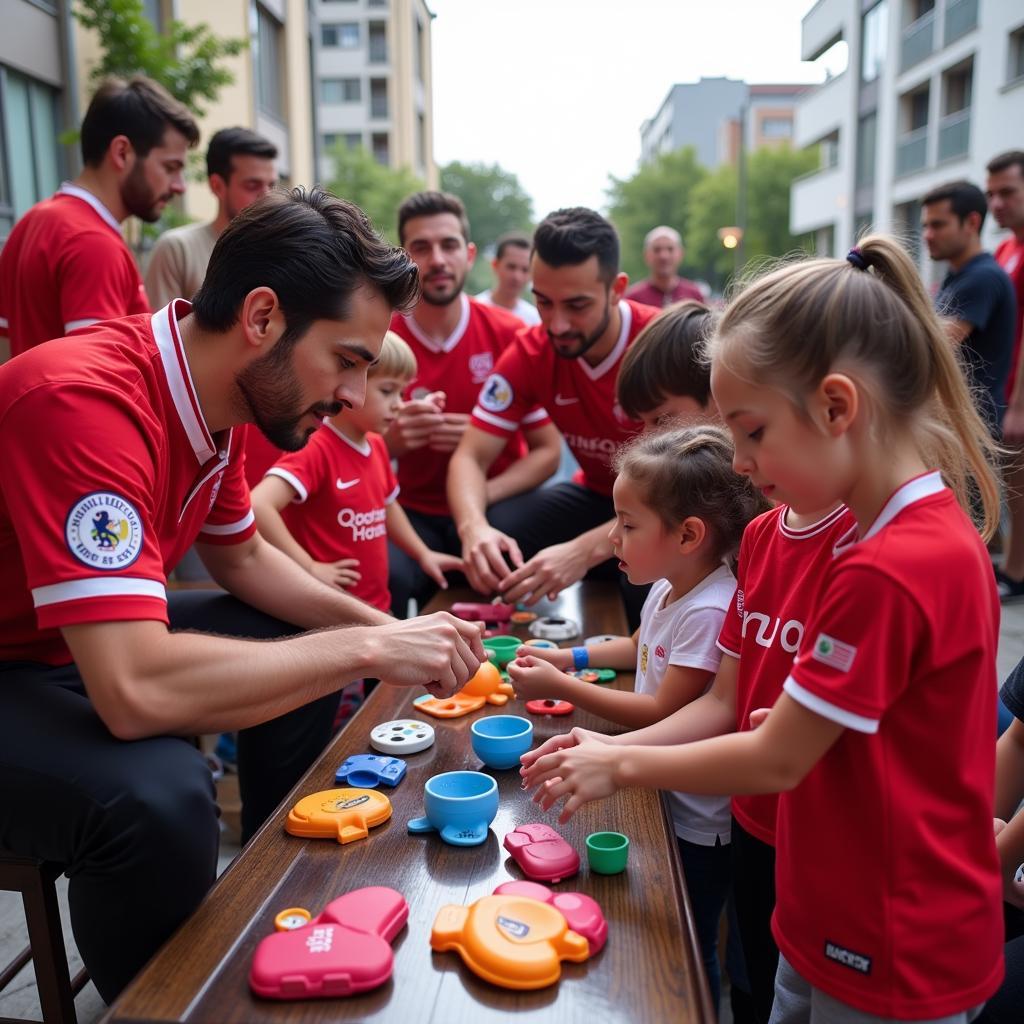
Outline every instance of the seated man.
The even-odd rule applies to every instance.
[[[159,311],[106,321],[75,336],[40,345],[0,368],[0,556],[6,572],[0,610],[0,847],[66,866],[75,941],[103,999],[111,1000],[199,902],[214,879],[219,833],[211,774],[187,736],[236,728],[252,735],[240,767],[248,834],[280,800],[327,741],[338,689],[366,675],[451,694],[475,671],[483,655],[478,629],[442,613],[401,624],[312,577],[257,534],[232,428],[251,421],[282,449],[298,450],[327,414],[363,402],[367,366],[376,359],[393,310],[415,300],[418,274],[404,253],[383,244],[359,209],[320,190],[272,193],[239,216],[219,238],[194,306],[180,299]],[[213,578],[229,592],[166,594],[166,572],[194,540]],[[318,631],[272,643],[234,637],[274,638],[298,628]]]

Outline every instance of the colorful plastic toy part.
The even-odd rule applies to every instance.
[[[275,916],[274,923],[276,931],[291,931],[303,927],[311,921],[311,915],[309,911],[303,908],[289,908],[280,912]]]
[[[409,906],[397,891],[383,887],[370,887],[353,891],[331,902],[315,920],[289,931],[280,931],[263,939],[255,953],[249,977],[251,990],[262,998],[288,1000],[348,996],[378,987],[390,978],[393,970],[393,954],[390,943],[408,920]]]
[[[432,949],[439,952],[455,949],[472,971],[489,982],[507,988],[523,990],[538,989],[555,983],[560,977],[562,959],[580,963],[589,956],[589,944],[583,936],[570,930],[565,917],[551,905],[531,899],[514,896],[494,895],[481,898],[468,907],[449,905],[442,907],[435,919],[430,940]]]
[[[524,642],[524,646],[532,646],[544,649],[558,649],[558,645],[550,640],[534,638]]]
[[[471,621],[482,621],[486,623],[501,623],[509,621],[514,610],[513,606],[501,603],[487,603],[455,602],[451,607],[451,615]]]
[[[409,820],[407,827],[410,833],[419,834],[437,831],[446,843],[456,846],[472,846],[482,844],[487,838],[490,825],[497,813],[499,801],[497,783],[489,774],[473,771],[453,771],[432,776],[424,785],[424,804],[425,816]]]
[[[370,735],[370,745],[381,752],[389,754],[412,754],[428,748],[434,743],[435,734],[432,726],[417,720],[395,720],[375,726]]]
[[[533,637],[555,641],[562,641],[571,639],[579,635],[579,626],[572,620],[567,618],[554,616],[546,616],[538,619],[530,624],[529,631]]]
[[[388,798],[381,793],[367,789],[344,788],[318,792],[303,798],[290,810],[285,827],[290,834],[307,838],[334,838],[343,845],[367,837],[369,829],[386,821],[391,817],[392,807]]]
[[[413,705],[419,710],[439,718],[456,718],[478,710],[488,703],[502,707],[515,693],[510,683],[502,682],[499,669],[489,662],[483,662],[476,673],[463,689],[449,698],[441,699],[426,695],[415,700]]]
[[[525,880],[503,883],[494,890],[495,895],[516,895],[549,903],[561,912],[572,930],[582,935],[588,940],[591,956],[596,956],[607,942],[608,926],[600,907],[590,896],[579,893],[555,892],[540,883]]]
[[[400,758],[368,754],[359,754],[348,758],[338,769],[335,776],[335,782],[342,785],[347,784],[360,788],[372,789],[383,783],[392,787],[397,786],[405,776],[407,768],[406,762]]]
[[[536,620],[538,617],[536,613],[529,611],[517,611],[512,613],[511,617],[511,621],[516,624],[528,624]]]
[[[552,699],[537,699],[526,702],[526,709],[529,713],[537,715],[547,715],[558,716],[571,714],[575,709],[575,705],[567,701]]]
[[[608,683],[614,681],[617,676],[617,672],[612,669],[602,668],[604,669],[586,669],[575,671],[569,671],[568,674],[577,678],[584,682],[597,683]]]
[[[542,822],[517,826],[515,830],[506,834],[503,845],[528,878],[539,881],[558,882],[577,873],[580,867],[579,853],[555,830]]]

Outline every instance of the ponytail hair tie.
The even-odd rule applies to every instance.
[[[850,250],[846,256],[846,260],[855,267],[860,270],[865,271],[868,269],[868,264],[863,255],[859,247],[855,247]]]

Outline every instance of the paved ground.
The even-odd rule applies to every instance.
[[[27,942],[20,897],[12,893],[0,892],[0,965],[7,964]],[[1004,608],[998,657],[999,679],[1003,678],[1024,655],[1024,602]],[[0,997],[0,1017],[41,1017],[31,968],[29,965]],[[104,1006],[91,982],[78,996],[76,1004],[80,1024],[94,1024],[102,1014]],[[66,878],[58,883],[64,929],[72,975],[80,968],[81,962],[74,947],[67,915]],[[237,852],[237,847],[225,842],[222,846],[221,867],[222,871]],[[729,1015],[724,1011],[721,1024],[729,1024]]]

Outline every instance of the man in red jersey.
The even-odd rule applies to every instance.
[[[417,373],[403,393],[407,401],[387,436],[389,450],[398,459],[399,501],[415,529],[430,549],[459,555],[460,542],[450,514],[445,485],[450,456],[466,430],[480,387],[524,324],[511,313],[468,297],[462,290],[477,250],[469,238],[469,226],[463,202],[451,194],[428,191],[410,195],[401,205],[398,216],[399,240],[419,269],[422,289],[420,301],[409,315],[395,314],[391,328],[411,346],[417,361]],[[560,456],[560,438],[544,409],[536,404],[524,412],[520,426],[507,433],[487,470],[484,499],[485,518],[505,530],[519,520],[526,497],[556,470]],[[437,586],[404,551],[389,545],[391,603],[396,614],[403,616],[411,596],[422,606]]]
[[[99,321],[150,310],[139,269],[121,234],[121,223],[133,215],[149,223],[158,220],[168,201],[185,190],[184,173],[188,149],[198,143],[199,129],[188,111],[155,82],[139,75],[127,81],[109,79],[98,88],[82,122],[80,137],[84,169],[77,178],[27,212],[15,226],[0,255],[0,339],[7,338],[10,356]]]
[[[273,192],[238,216],[219,238],[194,306],[181,299],[162,310],[108,321],[27,351],[0,368],[0,563],[5,565],[0,614],[0,847],[62,865],[67,870],[75,940],[101,996],[109,1002],[201,900],[215,876],[219,830],[210,770],[187,736],[238,729],[244,831],[250,836],[314,760],[329,738],[340,687],[368,675],[449,694],[466,683],[484,656],[478,628],[443,614],[401,623],[318,580],[258,536],[232,427],[253,422],[284,450],[300,449],[324,416],[363,402],[367,367],[378,357],[392,312],[415,299],[418,273],[403,251],[385,246],[359,209],[322,191]],[[166,573],[195,540],[206,565],[225,591],[166,592]]]
[[[643,257],[651,273],[649,278],[630,287],[626,293],[626,297],[637,302],[662,308],[687,299],[704,302],[705,297],[695,283],[678,275],[678,269],[683,260],[685,251],[679,233],[673,228],[663,225],[654,228],[645,235]]]
[[[1024,314],[1024,150],[1013,150],[994,157],[987,166],[986,198],[993,218],[1000,227],[1010,231],[1011,235],[998,244],[993,256],[1010,277],[1016,298],[1016,323],[1013,352],[1006,392],[1008,403],[1002,426],[1003,442],[1014,452],[1005,471],[1006,499],[1009,510],[1010,531],[1004,545],[1005,559],[997,575],[1001,600],[1014,600],[1024,596],[1024,375],[1019,372]]]
[[[634,588],[618,573],[607,534],[613,518],[611,457],[617,447],[640,431],[642,424],[629,419],[615,401],[615,386],[622,357],[640,330],[659,311],[622,298],[629,278],[619,271],[619,240],[612,225],[597,213],[582,207],[552,212],[535,230],[532,263],[533,290],[542,323],[520,333],[482,386],[469,426],[450,464],[448,494],[472,585],[483,593],[499,590],[506,600],[535,602],[581,579],[591,569],[606,562],[606,573],[622,582],[630,620],[638,624],[645,588]],[[531,408],[545,407],[566,440],[581,468],[575,479],[535,493],[514,524],[503,532],[483,516],[484,476]]]

